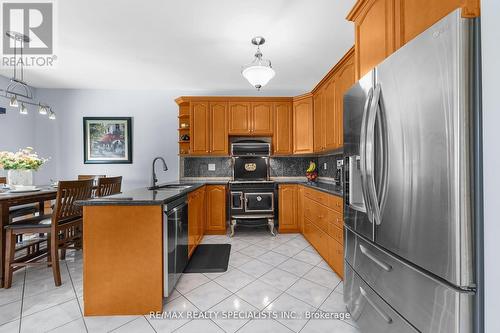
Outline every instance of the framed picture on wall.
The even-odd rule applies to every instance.
[[[132,117],[83,117],[84,146],[84,164],[132,164]]]

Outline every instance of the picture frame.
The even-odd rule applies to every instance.
[[[84,164],[132,164],[133,160],[132,151],[132,117],[83,117],[84,149]]]

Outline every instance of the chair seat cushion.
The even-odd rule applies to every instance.
[[[9,216],[10,218],[14,218],[30,214],[33,214],[39,211],[38,205],[36,204],[28,204],[24,205],[21,205],[17,206],[9,207]]]

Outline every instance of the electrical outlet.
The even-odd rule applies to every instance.
[[[324,170],[327,170],[327,164],[326,161],[323,165]]]
[[[209,163],[208,166],[208,171],[215,171],[216,169],[215,164],[211,163]]]
[[[337,166],[338,168],[342,166],[343,166],[343,160],[337,160]]]

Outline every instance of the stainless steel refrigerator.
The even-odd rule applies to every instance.
[[[475,33],[477,21],[462,18],[458,9],[408,43],[359,80],[344,96],[344,151],[346,179],[345,186],[345,271],[344,300],[352,317],[362,332],[376,333],[381,332],[473,332],[475,319],[477,276],[476,277],[474,171],[475,166],[474,118],[478,84],[476,78],[478,70]]]

